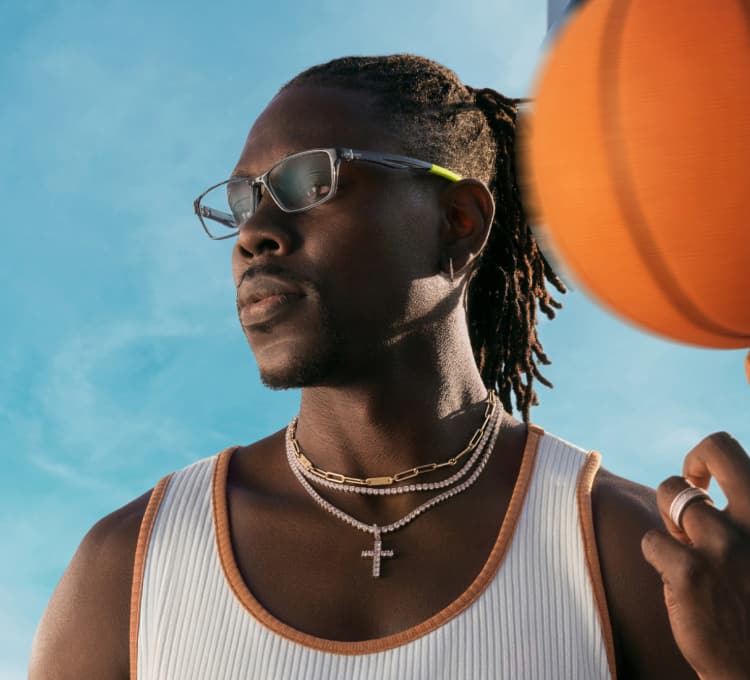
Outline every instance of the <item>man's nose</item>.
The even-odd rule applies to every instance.
[[[279,218],[278,211],[269,211],[261,210],[240,225],[236,247],[240,255],[248,260],[263,254],[280,255],[288,255],[294,247],[294,236],[288,225],[283,224],[284,220]]]

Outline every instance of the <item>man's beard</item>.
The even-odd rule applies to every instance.
[[[260,381],[267,387],[274,390],[309,387],[331,384],[342,364],[342,360],[345,352],[345,341],[339,330],[331,321],[331,317],[325,309],[321,317],[319,336],[314,348],[303,356],[292,356],[284,366],[265,369],[259,366]]]

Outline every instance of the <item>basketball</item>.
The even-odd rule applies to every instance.
[[[750,6],[738,0],[667,2],[663,0],[588,0],[563,26],[546,55],[532,92],[533,105],[521,122],[518,163],[524,206],[542,241],[549,243],[577,283],[612,312],[662,337],[694,345],[718,348],[750,348],[750,18]]]

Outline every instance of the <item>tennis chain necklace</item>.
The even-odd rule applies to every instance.
[[[376,578],[380,576],[382,558],[393,558],[395,554],[393,550],[383,548],[381,536],[402,528],[424,512],[444,501],[466,490],[476,481],[486,465],[493,450],[499,433],[501,420],[495,412],[490,429],[491,436],[475,469],[465,481],[429,499],[400,519],[387,525],[367,524],[353,517],[323,498],[304,477],[299,467],[294,465],[296,458],[291,436],[292,429],[296,427],[296,416],[286,430],[286,453],[291,470],[303,487],[317,504],[339,519],[357,529],[373,536],[373,549],[361,551],[361,557],[372,559],[372,576]]]
[[[357,493],[378,494],[384,492],[372,487],[385,487],[414,478],[422,474],[448,467],[454,467],[460,460],[477,447],[494,412],[496,401],[496,393],[491,388],[485,400],[486,405],[483,424],[475,431],[468,444],[461,452],[444,462],[424,464],[397,473],[393,475],[362,478],[348,476],[338,473],[325,470],[317,466],[304,455],[300,448],[295,436],[296,428],[296,418],[292,434],[292,441],[295,452],[295,458],[306,478],[316,481],[314,477],[329,483],[324,486]],[[398,487],[403,490],[395,493],[416,489],[409,487]],[[362,487],[356,489],[350,487]]]
[[[297,418],[290,425],[290,436],[295,455],[293,461],[294,467],[311,482],[333,490],[351,493],[374,495],[388,495],[440,489],[450,486],[467,474],[481,454],[492,431],[488,426],[495,413],[497,406],[497,398],[495,392],[491,390],[488,396],[484,422],[472,437],[470,443],[461,453],[445,462],[425,464],[411,469],[412,475],[401,479],[409,479],[423,473],[454,465],[457,460],[466,453],[474,449],[473,453],[461,469],[449,477],[438,482],[420,483],[402,486],[393,485],[401,473],[393,476],[360,479],[352,485],[349,480],[358,479],[332,473],[320,469],[312,470],[308,467],[309,460],[301,451],[296,435]],[[387,487],[375,487],[359,483],[371,480],[393,479]],[[336,474],[341,480],[330,478]]]

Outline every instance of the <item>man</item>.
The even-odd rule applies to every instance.
[[[203,227],[214,239],[236,235],[232,262],[240,320],[265,384],[275,389],[302,387],[299,416],[288,427],[246,447],[234,447],[161,481],[155,489],[97,523],[84,539],[41,621],[32,656],[31,678],[245,678],[249,677],[590,678],[610,677],[733,678],[747,672],[748,543],[750,462],[739,445],[723,433],[706,439],[687,456],[686,476],[704,486],[712,472],[723,486],[733,508],[723,513],[699,501],[670,513],[670,502],[689,485],[681,478],[668,479],[658,493],[598,469],[598,458],[528,423],[537,360],[548,362],[536,335],[535,304],[551,317],[556,303],[545,289],[545,278],[563,293],[564,287],[541,255],[523,216],[512,162],[517,102],[492,91],[467,89],[451,71],[423,58],[398,55],[341,59],[310,69],[286,85],[254,124],[232,178],[195,202]],[[525,422],[511,417],[511,391]]]

